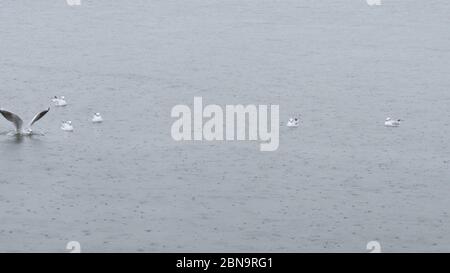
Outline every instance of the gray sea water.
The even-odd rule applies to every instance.
[[[64,95],[70,105],[64,108],[54,108],[33,128],[43,134],[22,139],[0,134],[0,252],[64,252],[67,241],[80,241],[83,252],[219,252],[251,251],[256,252],[366,252],[366,242],[378,240],[384,252],[450,251],[449,111],[450,99],[450,2],[445,0],[383,0],[382,6],[370,6],[363,0],[198,0],[132,1],[82,0],[82,6],[70,7],[63,1],[23,1],[1,0],[0,8],[0,106],[18,114],[26,120],[49,105],[51,96]],[[275,152],[260,152],[258,142],[175,142],[170,135],[172,107],[178,104],[192,105],[194,96],[202,96],[205,104],[279,104],[282,123],[295,114],[302,114],[302,125],[296,129],[280,128],[280,148]],[[405,119],[400,128],[384,128],[386,116]],[[60,131],[60,121],[71,119],[76,130],[72,133]],[[89,121],[94,112],[101,112],[106,122],[95,125]],[[3,117],[0,121],[0,132],[9,132],[13,127]]]

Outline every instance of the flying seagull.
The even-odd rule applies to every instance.
[[[32,131],[31,126],[36,122],[42,118],[43,116],[49,112],[50,108],[47,109],[37,114],[36,114],[29,124],[28,128],[24,133],[22,130],[23,122],[21,118],[17,115],[8,111],[1,109],[0,110],[0,114],[2,114],[4,118],[13,123],[16,129],[16,133],[21,134],[28,134],[32,133]]]

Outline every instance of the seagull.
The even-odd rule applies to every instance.
[[[290,118],[287,123],[287,127],[298,127],[300,122],[301,121],[297,118]]]
[[[400,119],[395,120],[390,118],[389,116],[388,118],[386,118],[385,122],[385,126],[388,127],[399,127],[402,120]]]
[[[71,131],[69,132],[73,131],[74,127],[73,129],[72,122],[70,121],[63,121],[61,127],[62,130],[67,131]]]
[[[81,0],[66,0],[67,4],[70,6],[80,6],[81,4]]]
[[[36,114],[29,124],[27,129],[24,132],[22,129],[23,122],[21,118],[17,115],[8,111],[1,109],[0,110],[0,114],[2,114],[4,118],[13,123],[15,127],[16,131],[17,134],[22,135],[28,135],[32,134],[32,131],[31,126],[49,112],[50,108],[47,109],[37,114]]]
[[[67,101],[66,103],[65,98],[66,97],[62,96],[59,98],[56,96],[55,95],[52,99],[52,103],[53,102],[55,106],[65,106],[67,105]]]
[[[95,113],[95,114],[92,119],[92,122],[95,123],[99,123],[103,122],[103,118],[101,117],[100,113]]]
[[[366,0],[367,4],[371,6],[376,6],[374,5],[378,6],[382,5],[382,4],[381,0]]]

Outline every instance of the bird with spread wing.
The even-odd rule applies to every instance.
[[[35,115],[29,124],[27,129],[24,131],[22,130],[23,124],[23,120],[17,115],[11,112],[7,111],[3,109],[0,109],[0,114],[7,120],[14,124],[16,131],[17,134],[31,134],[32,132],[32,128],[31,130],[32,125],[43,117],[49,112],[50,108],[47,109]]]

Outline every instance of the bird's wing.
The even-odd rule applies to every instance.
[[[43,116],[49,112],[50,108],[48,108],[48,109],[41,112],[35,115],[33,119],[31,121],[29,126],[31,127],[34,123],[41,119]]]
[[[22,127],[23,122],[21,118],[15,114],[5,110],[1,110],[0,108],[0,112],[5,118],[6,119],[11,122],[15,125],[17,131],[20,131]]]

